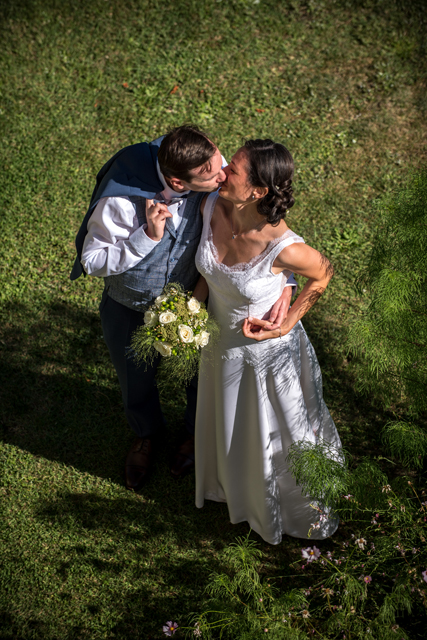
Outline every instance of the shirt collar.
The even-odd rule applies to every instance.
[[[158,176],[164,188],[161,192],[165,200],[169,201],[174,198],[179,198],[190,193],[190,190],[181,192],[176,192],[169,187],[166,182],[165,178],[160,169],[159,163],[157,159],[157,170]]]

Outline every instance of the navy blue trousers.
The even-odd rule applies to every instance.
[[[143,323],[143,313],[129,308],[113,300],[104,292],[99,309],[100,313],[104,339],[108,347],[111,359],[119,379],[126,416],[130,427],[138,437],[158,438],[161,434],[164,423],[155,377],[161,356],[159,355],[153,365],[147,367],[144,363],[139,366],[127,354],[133,331]],[[185,428],[189,436],[194,434],[197,396],[197,375],[186,388],[187,400],[187,406],[185,414]]]

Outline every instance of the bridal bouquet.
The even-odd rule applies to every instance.
[[[162,355],[161,368],[164,375],[168,381],[175,380],[185,384],[197,373],[200,359],[200,352],[218,333],[219,329],[213,319],[209,317],[204,303],[200,302],[178,284],[169,283],[154,303],[144,314],[144,325],[140,326],[133,334],[131,342],[132,354],[138,364],[144,362],[151,364],[158,352]]]

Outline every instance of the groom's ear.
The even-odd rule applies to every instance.
[[[170,177],[168,181],[170,183],[170,187],[175,191],[178,192],[186,189],[185,185],[184,185],[180,179],[174,177]]]
[[[268,192],[268,188],[266,187],[255,187],[253,190],[253,195],[255,199],[260,199],[266,196]]]

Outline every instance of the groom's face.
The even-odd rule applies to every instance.
[[[180,180],[179,182],[185,190],[190,190],[198,192],[212,192],[218,189],[226,178],[226,174],[222,168],[222,158],[218,149],[216,149],[215,153],[205,165],[196,168],[191,171],[191,176],[188,181]]]

